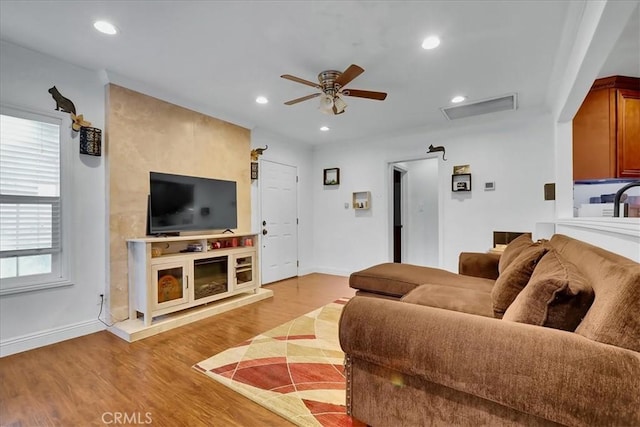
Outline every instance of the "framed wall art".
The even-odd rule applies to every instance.
[[[327,169],[324,169],[323,181],[324,185],[339,185],[340,183],[340,169],[338,168],[331,168]]]

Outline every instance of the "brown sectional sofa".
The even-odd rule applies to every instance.
[[[500,426],[576,425],[593,426],[640,426],[640,264],[623,257],[563,235],[554,235],[551,240],[536,243],[520,238],[510,244],[502,255],[462,253],[458,274],[438,269],[400,264],[383,264],[351,274],[350,285],[359,291],[344,308],[339,328],[340,343],[346,355],[347,403],[349,414],[371,426],[464,426],[477,425]]]

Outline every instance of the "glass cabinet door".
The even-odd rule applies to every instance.
[[[248,287],[252,286],[254,282],[254,258],[253,254],[239,254],[235,256],[235,270],[236,286],[237,288]]]
[[[157,265],[152,266],[152,271],[154,287],[155,307],[157,308],[170,307],[188,302],[188,293],[187,295],[188,280],[186,272],[186,267],[184,263],[165,264]]]

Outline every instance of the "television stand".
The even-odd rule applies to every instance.
[[[144,318],[144,326],[151,326],[154,317],[163,315],[205,304],[243,293],[256,293],[260,285],[258,267],[257,234],[249,233],[238,233],[233,235],[223,234],[184,236],[150,237],[127,240],[129,271],[129,319],[136,319],[140,313]]]

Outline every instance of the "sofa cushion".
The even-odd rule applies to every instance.
[[[570,263],[553,250],[546,253],[538,263],[529,281],[505,312],[503,319],[506,320],[571,331],[575,330],[587,312],[594,298],[593,290],[587,281],[574,265]]]
[[[431,284],[424,284],[411,291],[400,300],[403,302],[439,308],[484,316],[493,318],[493,314],[490,293],[486,291]]]
[[[595,297],[591,307],[580,324],[576,329],[575,333],[596,341],[640,352],[640,264],[634,261],[603,249],[561,234],[555,234],[549,243],[566,259],[575,264],[588,279],[595,292]]]
[[[496,280],[499,275],[498,267],[501,254],[490,253],[462,252],[459,256],[458,273],[469,276],[478,277]]]
[[[461,275],[440,269],[401,263],[382,263],[351,274],[349,280],[350,287],[367,292],[380,294],[400,298],[417,287],[425,283],[431,283],[450,286],[483,290],[490,292],[494,284],[493,280]]]
[[[505,249],[499,261],[498,268],[499,274],[502,274],[507,267],[518,257],[523,250],[529,247],[534,244],[530,235],[528,234],[522,234],[508,244]]]
[[[538,262],[547,251],[547,247],[541,244],[533,244],[523,249],[520,253],[498,277],[492,290],[491,295],[495,317],[501,318],[509,306],[527,284]]]

